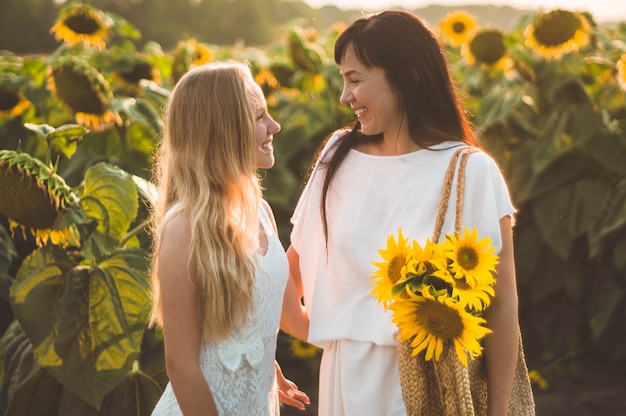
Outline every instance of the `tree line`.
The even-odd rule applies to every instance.
[[[203,42],[219,45],[232,44],[239,41],[251,46],[267,45],[277,41],[283,32],[283,25],[294,20],[318,29],[338,21],[352,20],[355,11],[346,11],[330,5],[317,10],[300,0],[94,0],[87,3],[96,8],[115,14],[131,22],[142,33],[142,41],[155,41],[165,49],[172,49],[179,40],[192,37]],[[46,0],[1,0],[0,5],[0,50],[7,50],[19,55],[53,52],[58,45],[49,31],[60,11],[70,1]]]
[[[115,14],[129,21],[143,35],[139,43],[151,41],[159,43],[165,50],[172,49],[181,39],[192,38],[202,42],[218,45],[230,45],[241,40],[248,46],[263,46],[279,41],[284,32],[285,24],[292,22],[318,30],[322,30],[337,22],[351,22],[365,11],[358,9],[345,10],[332,5],[315,9],[302,0],[82,0],[98,9]],[[19,55],[52,53],[58,45],[49,31],[63,6],[77,0],[0,0],[0,51],[7,50]],[[477,5],[462,7],[486,24],[505,29],[510,27],[516,19],[528,11],[506,6]],[[427,7],[411,10],[433,25],[455,7],[431,5]]]

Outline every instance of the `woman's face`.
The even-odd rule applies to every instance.
[[[267,104],[261,88],[254,82],[250,80],[250,87],[253,98],[254,105],[255,127],[255,136],[257,152],[257,168],[262,169],[269,169],[274,165],[275,161],[273,145],[273,135],[279,132],[281,127],[269,114],[267,110]]]
[[[339,66],[344,82],[343,91],[340,100],[341,104],[350,105],[361,124],[361,131],[368,136],[382,133],[386,137],[396,136],[400,131],[400,126],[406,128],[406,123],[403,124],[404,115],[400,112],[397,98],[395,93],[388,81],[384,69],[376,67],[370,68],[363,65],[357,58],[351,43],[347,48]]]

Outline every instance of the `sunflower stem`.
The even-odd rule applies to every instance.
[[[127,233],[121,241],[121,245],[124,246],[130,239],[138,234],[145,229],[146,226],[151,222],[151,218],[147,218],[142,222]]]
[[[127,129],[123,122],[121,125],[116,124],[116,129],[117,129],[120,140],[123,150],[125,153],[129,151],[129,141],[127,135]]]
[[[555,359],[551,362],[547,364],[543,367],[543,371],[545,371],[560,364],[581,354],[591,350],[593,346],[584,346],[572,351],[571,351]]]

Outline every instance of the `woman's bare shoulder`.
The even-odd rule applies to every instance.
[[[183,261],[186,263],[188,259],[191,236],[191,226],[189,218],[183,211],[179,211],[168,217],[162,223],[160,235],[159,262],[166,261],[171,264],[174,263],[179,264]]]

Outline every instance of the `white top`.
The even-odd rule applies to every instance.
[[[371,262],[381,260],[379,249],[385,249],[389,234],[397,235],[398,227],[402,228],[405,238],[415,239],[423,245],[427,238],[432,238],[437,210],[446,169],[459,142],[447,142],[435,146],[430,150],[424,149],[398,156],[374,156],[351,149],[334,178],[327,199],[327,208],[329,238],[326,252],[320,209],[321,191],[325,169],[319,163],[304,189],[292,218],[291,244],[299,254],[305,304],[310,315],[309,342],[325,348],[331,340],[348,339],[382,345],[397,345],[397,328],[391,321],[391,311],[385,312],[370,293],[373,287],[370,278],[377,268]],[[495,161],[482,151],[469,156],[466,173],[462,224],[468,227],[477,227],[480,238],[488,235],[500,251],[501,242],[499,219],[515,212],[503,177]],[[456,180],[454,181],[442,234],[453,232]],[[329,149],[343,133],[335,132],[322,152],[321,156],[325,161]]]
[[[200,362],[203,373],[208,383],[221,416],[237,416],[241,415],[260,416],[279,415],[279,404],[275,374],[275,362],[276,344],[284,292],[289,273],[289,268],[285,251],[272,225],[268,210],[261,206],[260,213],[261,224],[268,239],[268,247],[265,255],[256,255],[257,264],[253,297],[257,307],[249,314],[247,326],[237,331],[226,340],[206,343],[201,350]],[[173,416],[182,414],[170,383],[169,383],[152,413],[153,416]]]

